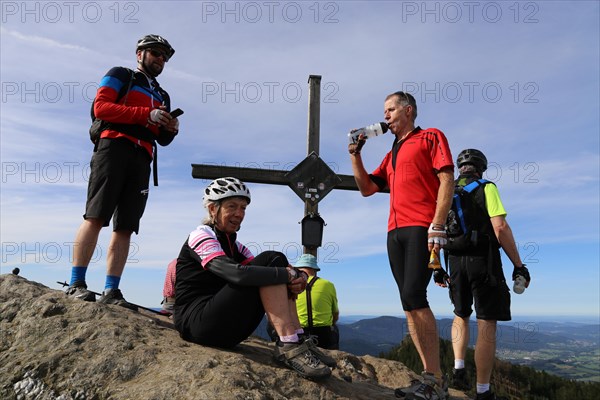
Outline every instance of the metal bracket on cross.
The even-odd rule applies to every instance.
[[[343,180],[313,151],[302,161],[294,168],[288,172],[285,176],[289,183],[290,188],[304,201],[309,201],[315,205],[321,200]]]

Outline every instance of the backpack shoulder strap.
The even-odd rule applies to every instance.
[[[459,223],[463,232],[467,233],[467,228],[465,218],[465,212],[461,200],[461,193],[466,193],[470,194],[474,191],[481,186],[485,186],[486,184],[491,182],[485,179],[480,179],[472,181],[466,185],[461,187],[458,183],[460,180],[460,178],[455,181],[455,192],[453,196],[453,199],[455,206]]]
[[[126,103],[127,98],[126,96],[128,95],[133,83],[135,75],[135,71],[128,68],[122,67],[128,71],[128,77],[127,84],[122,86],[118,93],[115,103],[118,103],[124,96],[126,97],[125,101]],[[94,109],[95,97],[93,101],[91,106],[90,115],[93,122],[95,117]]]
[[[479,179],[474,181],[463,187],[463,190],[467,192],[468,193],[470,193],[478,187],[480,186],[484,186],[488,183],[492,183],[491,182],[485,179]]]
[[[314,284],[319,278],[320,277],[315,276],[313,280],[307,284],[307,285],[305,289],[307,298],[307,309],[308,325],[308,329],[312,329],[313,327],[312,305],[311,292],[312,287]]]
[[[131,69],[127,68],[125,69],[127,69],[129,73],[128,77],[129,77],[128,81],[127,86],[123,85],[123,86],[119,92],[119,93],[115,102],[119,102],[119,100],[125,96],[125,102],[130,91],[135,77],[135,71]]]

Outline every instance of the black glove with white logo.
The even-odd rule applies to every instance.
[[[439,285],[443,287],[447,287],[449,280],[449,276],[446,271],[442,268],[438,268],[434,270],[433,275],[434,282]]]

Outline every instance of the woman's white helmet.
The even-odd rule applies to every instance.
[[[251,200],[250,191],[242,181],[234,177],[224,177],[213,180],[207,187],[204,192],[203,199],[203,203],[204,207],[207,207],[209,201],[219,201],[231,197],[243,197],[247,199],[249,204]]]

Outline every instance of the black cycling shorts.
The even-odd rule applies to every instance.
[[[477,256],[455,256],[449,255],[450,279],[450,297],[454,305],[454,313],[461,318],[469,317],[473,313],[472,305],[475,304],[476,318],[484,320],[507,321],[511,319],[510,306],[510,292],[505,279],[500,262],[494,263],[491,271],[493,278],[489,278],[487,257]]]
[[[392,273],[399,289],[402,306],[404,311],[410,311],[429,307],[427,299],[427,287],[431,279],[432,273],[432,269],[428,268],[428,260],[429,256],[428,245],[428,228],[419,226],[398,228],[388,232],[387,243],[388,255]]]
[[[200,299],[188,306],[186,325],[184,331],[183,338],[202,345],[224,348],[229,348],[233,347],[249,337],[259,325],[265,313],[258,286],[241,286],[229,283],[224,286],[209,300]],[[273,251],[266,251],[255,257],[249,264],[277,267],[285,267],[289,265],[287,258],[281,253]]]
[[[304,333],[308,335],[313,335],[317,337],[317,345],[323,349],[334,350],[339,350],[339,328],[336,325],[332,326],[312,327],[314,328],[310,329],[307,327],[303,327]]]
[[[112,216],[113,218],[113,231],[121,230],[132,231],[138,233],[140,220],[144,212],[148,196],[151,158],[145,148],[139,146],[124,138],[118,139],[100,139],[97,150],[93,155],[90,163],[91,171],[89,179],[86,209],[83,219],[96,218],[103,220],[103,226],[108,226]]]

